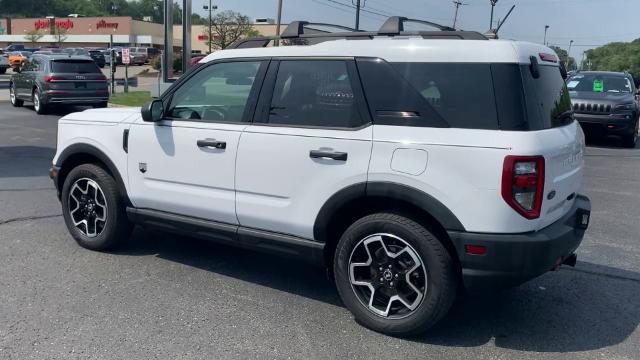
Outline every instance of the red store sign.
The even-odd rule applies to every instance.
[[[116,22],[111,23],[107,22],[104,19],[98,22],[97,21],[96,28],[99,29],[103,29],[101,28],[108,29],[117,29],[119,24]]]
[[[69,19],[64,19],[66,20],[55,20],[54,24],[56,28],[62,28],[68,30],[74,27],[73,21]],[[45,19],[47,20],[36,20],[34,24],[36,30],[44,29],[48,29],[50,26],[50,19]]]

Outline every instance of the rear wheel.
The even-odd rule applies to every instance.
[[[108,102],[99,102],[101,103],[97,103],[92,106],[95,108],[106,108],[108,106]]]
[[[15,107],[19,107],[23,106],[23,100],[18,99],[16,93],[15,84],[11,83],[9,91],[10,93],[10,98],[11,104]]]
[[[94,250],[105,250],[113,248],[128,239],[132,228],[126,214],[123,196],[119,193],[117,184],[113,177],[102,168],[94,164],[83,164],[73,169],[66,178],[64,183],[61,197],[64,220],[69,231],[78,244],[83,247]]]
[[[334,262],[335,281],[340,295],[345,305],[363,325],[376,331],[397,336],[410,336],[426,331],[446,314],[454,301],[458,283],[453,260],[445,248],[432,232],[420,224],[408,218],[394,214],[380,213],[364,217],[350,226],[339,241]]]
[[[46,112],[46,104],[44,104],[42,99],[41,98],[40,89],[36,88],[33,93],[32,99],[34,106],[34,110],[35,110],[37,114],[45,114]]]

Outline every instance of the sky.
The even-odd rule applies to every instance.
[[[556,45],[567,50],[571,39],[574,41],[570,54],[580,62],[584,50],[615,41],[630,41],[640,37],[640,23],[637,18],[640,13],[640,0],[498,0],[495,10],[494,21],[506,14],[513,4],[516,8],[500,31],[501,38],[543,42],[545,25],[549,25],[547,40],[551,45]],[[361,0],[364,6],[360,21],[362,30],[377,30],[387,16],[397,15],[427,20],[451,26],[453,21],[455,7],[452,0]],[[306,20],[312,22],[325,22],[354,27],[355,20],[355,10],[352,5],[357,0],[283,0],[283,24],[295,20]],[[489,27],[491,5],[489,0],[461,0],[466,4],[459,7],[457,28],[485,32]],[[278,0],[212,0],[213,4],[218,6],[218,11],[233,10],[254,18],[259,17],[276,18]],[[193,0],[192,10],[202,15],[209,15],[203,8],[210,0]]]

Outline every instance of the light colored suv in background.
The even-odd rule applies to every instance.
[[[583,167],[584,136],[573,115],[556,54],[548,47],[524,42],[489,40],[479,33],[458,31],[435,25],[439,31],[403,32],[405,18],[391,17],[378,32],[306,33],[311,24],[294,21],[279,39],[285,44],[310,44],[299,46],[263,47],[276,38],[247,39],[212,54],[178,80],[164,95],[141,108],[96,109],[70,114],[59,121],[57,150],[51,171],[62,205],[65,223],[74,239],[83,247],[103,251],[127,240],[133,224],[194,236],[269,253],[302,258],[329,267],[344,304],[362,324],[380,332],[402,336],[423,332],[444,316],[461,290],[512,287],[564,264],[575,265],[577,249],[589,224],[590,200],[579,193]]]

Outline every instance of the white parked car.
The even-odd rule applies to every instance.
[[[305,23],[294,23],[281,35],[285,43],[314,43],[307,46],[262,47],[271,39],[246,39],[234,45],[235,49],[216,51],[179,79],[164,95],[141,108],[94,109],[68,115],[59,121],[57,150],[51,172],[61,200],[65,222],[76,241],[87,249],[106,250],[127,240],[132,224],[186,234],[272,253],[308,259],[330,268],[344,304],[363,325],[388,334],[407,335],[427,330],[447,313],[460,288],[482,289],[514,286],[564,264],[575,265],[575,253],[589,224],[590,200],[579,193],[583,167],[584,137],[570,110],[570,103],[556,56],[548,47],[524,42],[489,40],[479,33],[454,31],[403,32],[404,18],[390,18],[380,32],[359,33],[305,34]]]

